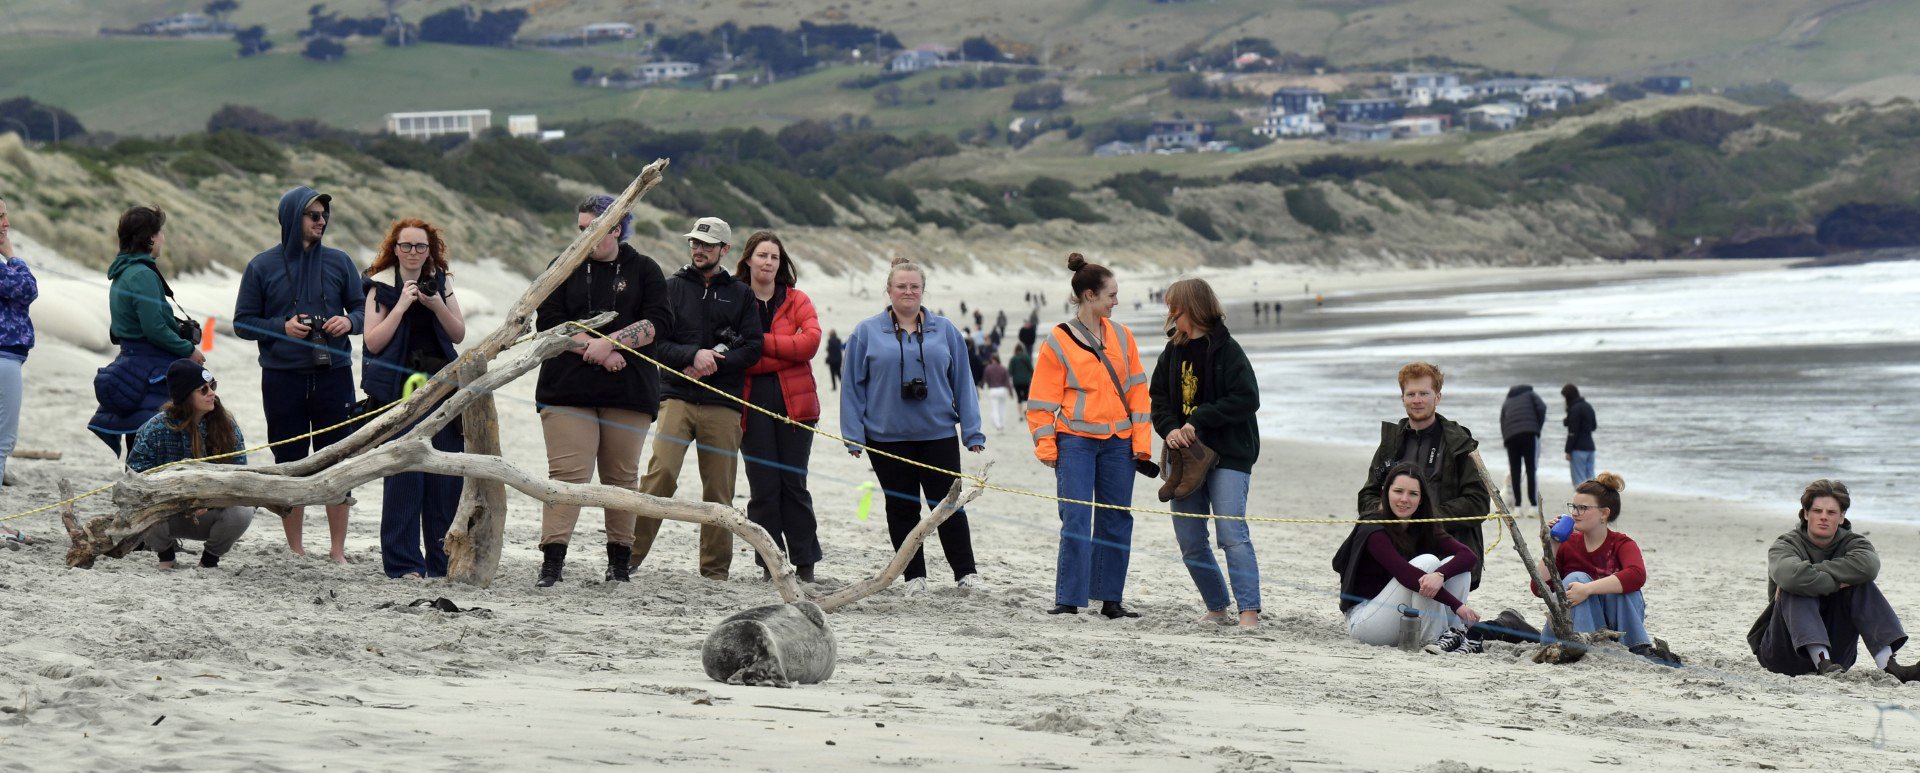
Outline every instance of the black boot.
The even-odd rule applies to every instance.
[[[559,543],[542,544],[540,548],[544,555],[544,558],[535,587],[549,587],[562,580],[562,572],[568,545]]]
[[[1902,665],[1890,658],[1885,670],[1896,677],[1903,683],[1920,680],[1920,664],[1912,664]]]
[[[798,578],[801,582],[810,583],[815,583],[814,566],[810,564],[795,567]]]
[[[1118,601],[1103,601],[1100,610],[1100,614],[1109,619],[1136,618],[1141,617],[1139,613],[1127,609]]]
[[[630,562],[632,551],[631,546],[608,543],[607,550],[609,565],[605,575],[605,580],[611,582],[630,582]]]
[[[1080,608],[1068,605],[1060,604],[1048,610],[1048,614],[1056,615],[1063,614],[1072,614],[1077,615]]]

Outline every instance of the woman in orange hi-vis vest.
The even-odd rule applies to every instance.
[[[1074,253],[1067,260],[1077,315],[1039,341],[1026,414],[1039,460],[1055,470],[1058,497],[1102,504],[1099,508],[1067,502],[1058,503],[1061,522],[1054,614],[1075,614],[1092,599],[1102,601],[1100,613],[1110,619],[1140,616],[1121,605],[1129,560],[1133,521],[1130,511],[1134,471],[1157,476],[1151,457],[1151,426],[1147,380],[1131,330],[1110,320],[1118,295],[1113,272]]]

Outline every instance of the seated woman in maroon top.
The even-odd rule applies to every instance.
[[[1603,472],[1578,486],[1572,502],[1567,505],[1574,523],[1574,533],[1555,549],[1556,567],[1572,613],[1575,631],[1585,633],[1604,629],[1621,632],[1621,643],[1643,656],[1651,651],[1651,638],[1645,626],[1645,603],[1641,591],[1647,579],[1647,569],[1636,541],[1610,527],[1622,512],[1620,493],[1624,488],[1623,478],[1611,472]],[[1547,575],[1543,561],[1540,574]],[[1551,632],[1542,633],[1551,641]]]
[[[1481,621],[1478,613],[1466,604],[1473,569],[1478,560],[1470,547],[1452,537],[1437,523],[1405,524],[1396,521],[1435,518],[1427,492],[1432,488],[1412,464],[1402,463],[1391,466],[1382,477],[1381,501],[1385,511],[1364,517],[1335,554],[1333,569],[1342,575],[1341,609],[1346,615],[1350,635],[1365,643],[1389,647],[1397,641],[1404,610],[1416,612],[1422,625],[1421,640],[1433,642],[1428,651],[1479,652],[1479,639],[1468,640],[1465,630]]]

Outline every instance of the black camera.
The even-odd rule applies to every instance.
[[[736,331],[730,327],[723,327],[715,332],[716,343],[712,348],[715,353],[724,355],[727,351],[740,345],[742,336]]]
[[[199,340],[202,330],[201,326],[190,319],[175,318],[176,332],[183,340],[196,344],[203,343]]]
[[[311,366],[317,370],[331,369],[333,353],[326,345],[328,338],[321,328],[326,319],[308,314],[299,314],[295,317],[299,323],[309,328],[306,340],[313,343],[309,347]]]
[[[422,297],[440,295],[443,288],[443,279],[439,273],[422,275],[415,283],[416,288]]]
[[[928,395],[928,386],[924,378],[915,378],[901,384],[901,395],[903,399],[912,400],[924,400]]]

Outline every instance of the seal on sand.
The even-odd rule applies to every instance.
[[[837,655],[836,643],[819,606],[808,600],[790,604],[778,604],[749,609],[726,618],[708,636],[703,647],[702,663],[706,674],[716,681],[753,686],[790,687],[792,683],[806,684],[823,682],[832,676]]]

